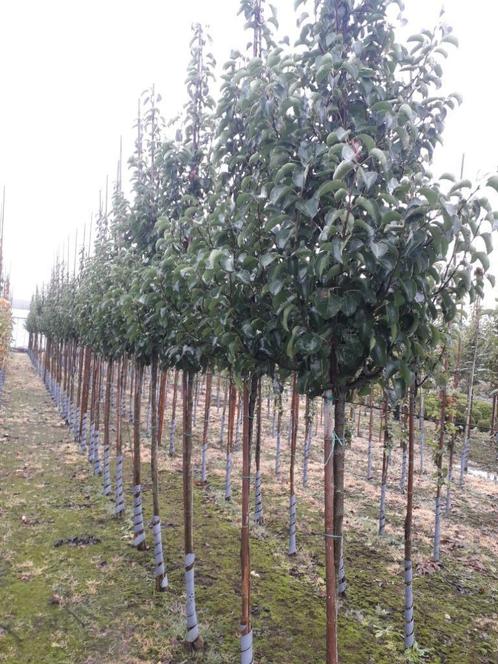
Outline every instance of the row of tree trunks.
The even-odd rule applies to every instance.
[[[44,368],[54,374],[66,393],[75,388],[77,376],[80,396],[79,436],[82,436],[82,417],[88,415],[92,429],[98,432],[101,385],[105,377],[105,390],[103,406],[104,432],[104,493],[109,478],[110,450],[110,418],[113,390],[115,386],[116,454],[116,515],[121,516],[124,510],[122,479],[123,453],[121,420],[128,366],[127,359],[104,361],[85,347],[79,363],[75,361],[78,349],[70,344],[55,345],[47,342]],[[327,606],[327,664],[337,662],[337,637],[336,632],[337,594],[342,592],[343,564],[343,546],[345,415],[346,403],[345,394],[336,395],[334,419],[332,392],[326,392],[323,403],[325,539]],[[244,382],[239,407],[242,414],[242,463],[241,577],[242,581],[241,641],[241,661],[252,662],[251,593],[250,575],[250,532],[251,440],[255,431],[256,505],[256,522],[258,522],[258,493],[261,489],[262,400],[263,396],[261,377],[254,376]],[[192,460],[193,398],[196,376],[192,371],[183,371],[182,376],[183,436],[183,474],[185,583],[187,595],[187,640],[195,650],[201,648],[202,642],[197,621],[195,598],[195,559],[193,535],[193,473]],[[154,545],[156,590],[161,591],[167,587],[167,577],[164,563],[160,518],[158,452],[166,399],[167,372],[159,372],[157,356],[153,356],[150,369],[150,402],[151,464],[153,514],[152,523]],[[408,432],[406,450],[406,506],[404,563],[405,585],[405,644],[408,649],[414,645],[412,570],[412,540],[416,389],[410,389],[405,418]],[[133,481],[134,487],[134,545],[141,550],[146,550],[141,495],[141,449],[140,432],[144,366],[137,363],[134,373]],[[296,553],[295,512],[295,467],[299,413],[297,375],[293,375],[290,405],[290,503],[289,554]],[[442,387],[438,455],[435,460],[438,474],[434,544],[434,559],[439,560],[441,477],[448,403],[446,389]],[[381,528],[391,444],[388,402],[385,398],[381,415],[384,449],[379,532]],[[227,384],[228,427],[227,432],[227,467],[231,468],[237,392],[231,379]],[[212,375],[209,371],[206,376],[202,446],[207,445],[210,408],[212,397]],[[312,426],[310,402],[307,398],[305,421],[305,446]],[[369,445],[373,437],[373,398],[370,394],[369,404]],[[92,446],[90,462],[95,460],[95,448]],[[453,446],[450,450],[450,483]],[[276,416],[281,411],[275,399]]]

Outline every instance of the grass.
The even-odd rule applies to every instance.
[[[238,467],[234,472],[234,501],[227,505],[223,499],[223,450],[214,448],[210,452],[210,483],[195,488],[195,534],[198,615],[206,645],[205,653],[194,654],[184,649],[185,630],[182,555],[182,485],[179,460],[161,459],[161,495],[164,546],[170,586],[166,594],[154,592],[152,552],[136,552],[130,544],[130,470],[128,457],[125,473],[128,483],[126,518],[120,521],[112,517],[112,503],[101,495],[101,479],[93,477],[25,356],[14,356],[11,362],[1,414],[0,457],[0,598],[0,663],[147,664],[232,663],[238,661],[239,581],[239,496]],[[424,566],[430,556],[430,530],[431,474],[418,480],[416,561],[420,570],[415,579],[416,623],[419,648],[407,656],[402,649],[403,584],[401,575],[403,496],[390,486],[387,536],[376,537],[376,487],[361,479],[362,446],[356,440],[348,454],[352,471],[347,481],[346,552],[348,595],[341,608],[339,623],[341,661],[345,664],[387,664],[407,662],[495,664],[498,650],[496,603],[498,557],[493,543],[496,486],[469,478],[466,494],[457,493],[451,523],[445,526],[444,565],[429,574]],[[252,530],[253,624],[257,664],[320,664],[324,662],[323,637],[325,627],[319,450],[317,442],[308,492],[299,491],[299,555],[291,559],[286,555],[287,483],[274,481],[266,467],[264,489],[265,525]],[[74,537],[89,538],[89,544],[53,546],[58,541]],[[145,517],[151,518],[150,485],[145,481]],[[148,477],[148,465],[143,465],[144,478]],[[273,462],[268,451],[268,469]]]

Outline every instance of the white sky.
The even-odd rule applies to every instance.
[[[0,0],[0,185],[7,185],[5,256],[15,298],[29,298],[36,284],[48,277],[55,253],[79,227],[80,231],[98,205],[99,189],[104,189],[106,175],[114,177],[118,155],[119,137],[123,135],[125,158],[132,152],[133,124],[139,94],[153,83],[163,96],[162,113],[167,118],[178,113],[185,100],[184,82],[192,21],[208,22],[218,66],[227,58],[231,48],[243,49],[248,40],[237,14],[240,0]],[[466,176],[473,177],[479,172],[495,171],[498,164],[498,142],[496,64],[498,6],[493,0],[473,0],[471,7],[462,0],[446,0],[447,21],[453,26],[461,44],[446,66],[448,91],[457,91],[464,95],[464,104],[448,120],[445,145],[436,158],[435,174],[448,170],[458,174],[462,153],[466,153]],[[440,0],[405,0],[411,32],[433,25],[439,12]],[[290,31],[294,23],[293,0],[275,0],[283,34]],[[497,250],[492,259],[492,270],[498,275]]]

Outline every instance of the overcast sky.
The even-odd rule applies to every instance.
[[[99,189],[104,189],[106,176],[114,177],[120,139],[123,135],[125,157],[131,153],[133,145],[133,123],[139,94],[153,83],[163,97],[162,111],[165,118],[176,114],[185,102],[184,82],[191,25],[194,20],[209,24],[215,56],[220,66],[233,48],[243,48],[248,40],[237,13],[239,0],[0,0],[0,44],[1,80],[0,129],[0,185],[7,185],[5,256],[15,298],[30,298],[36,284],[48,278],[55,252],[87,224],[98,203]],[[496,66],[498,6],[489,0],[473,0],[471,7],[460,0],[446,0],[447,19],[460,41],[460,50],[453,52],[446,68],[446,90],[461,92],[465,101],[447,123],[445,146],[437,154],[434,173],[459,172],[462,153],[466,153],[466,176],[497,170],[498,142]],[[405,0],[411,32],[434,25],[441,5],[438,0]],[[294,23],[293,0],[273,0],[279,11],[282,33],[291,31]],[[498,274],[498,258],[495,250],[492,270]]]

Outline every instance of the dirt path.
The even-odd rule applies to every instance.
[[[182,564],[182,492],[178,458],[172,463],[164,454],[161,463],[161,498],[164,528],[163,537],[170,589],[160,596],[153,591],[151,552],[139,553],[130,546],[130,458],[125,465],[128,513],[121,523],[112,517],[112,503],[101,496],[101,478],[94,478],[25,355],[12,356],[0,416],[0,662],[16,663],[127,664],[142,662],[153,664],[232,663],[238,661],[239,587],[238,474],[234,474],[234,504],[226,505],[223,499],[223,450],[214,448],[210,454],[210,487],[195,487],[195,531],[199,620],[209,648],[195,657],[184,650],[184,602]],[[271,482],[271,453],[268,449],[264,491],[266,527],[254,529],[252,541],[253,618],[257,664],[322,664],[324,628],[319,446],[318,440],[310,490],[299,502],[299,555],[291,560],[285,555],[287,516],[286,482]],[[441,570],[422,569],[415,582],[417,632],[422,648],[411,661],[438,664],[496,664],[496,595],[498,558],[483,533],[497,531],[493,519],[496,494],[477,480],[468,488],[469,500],[457,496],[455,514],[444,543],[446,560]],[[402,653],[402,579],[400,573],[400,543],[403,497],[392,488],[389,533],[383,541],[376,537],[376,487],[361,479],[362,448],[357,440],[350,451],[350,466],[358,472],[348,477],[346,558],[350,590],[340,616],[340,642],[343,664],[388,664],[407,661]],[[430,477],[419,487],[417,560],[422,564],[427,560],[431,517]],[[145,517],[150,518],[150,485],[145,481]],[[144,463],[144,478],[150,472]]]

